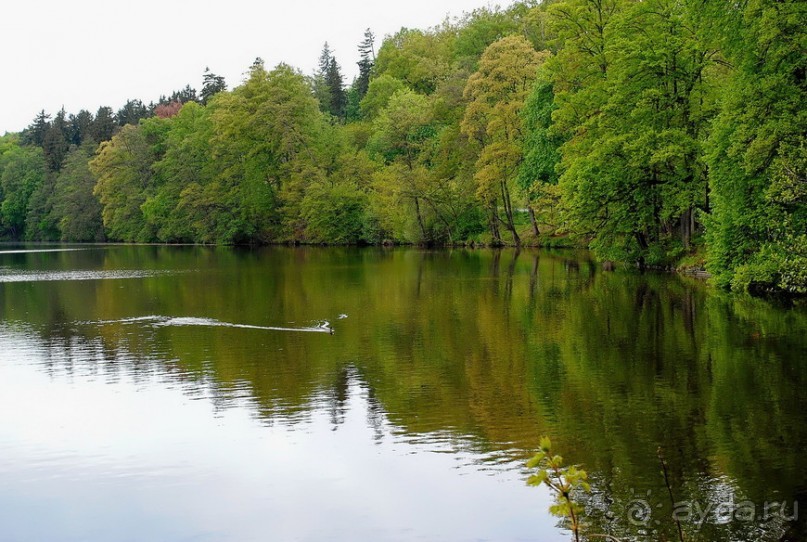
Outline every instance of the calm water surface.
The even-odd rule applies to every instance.
[[[581,464],[590,474],[593,490],[584,502],[592,532],[609,532],[625,540],[677,540],[674,509],[689,540],[807,540],[807,309],[711,292],[700,284],[672,276],[601,272],[583,254],[552,252],[437,251],[362,249],[237,249],[108,246],[72,249],[0,247],[0,541],[235,541],[300,540],[371,541],[569,540],[568,532],[546,510],[552,500],[544,489],[526,487],[524,462],[547,434],[568,462]],[[667,459],[673,502],[660,473],[659,446]]]

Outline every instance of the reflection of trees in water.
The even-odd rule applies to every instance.
[[[28,306],[29,325],[37,329],[59,371],[87,371],[86,360],[92,358],[97,374],[148,379],[156,373],[188,384],[187,391],[203,386],[221,409],[247,401],[267,423],[306,419],[313,409],[325,407],[334,429],[345,421],[354,389],[366,395],[368,424],[379,441],[387,424],[416,435],[451,433],[472,439],[478,453],[510,460],[530,455],[542,434],[550,434],[569,463],[580,463],[593,476],[602,511],[592,514],[593,521],[631,538],[633,525],[608,520],[639,494],[664,495],[655,449],[664,447],[677,499],[707,502],[727,479],[736,494],[756,502],[803,498],[807,480],[800,452],[807,442],[802,412],[807,404],[806,321],[804,310],[784,311],[761,301],[708,294],[673,277],[623,272],[598,273],[594,263],[568,252],[366,250],[162,251],[149,249],[111,252],[108,259],[90,263],[107,268],[154,266],[198,271],[136,281],[90,281],[82,283],[3,284],[0,288],[0,312],[19,315],[15,307]],[[153,314],[212,317],[221,321],[256,325],[303,324],[313,318],[333,318],[344,311],[350,318],[337,322],[335,336],[307,336],[228,329],[151,328],[119,324],[96,326],[75,323]],[[753,540],[749,524],[705,525],[700,538]],[[804,520],[787,525],[795,537],[805,532]],[[772,527],[758,539],[775,539]],[[672,541],[672,530],[658,532]]]
[[[340,424],[344,423],[347,410],[347,402],[349,398],[349,392],[351,385],[352,375],[351,367],[343,366],[338,368],[327,393],[328,399],[330,420],[333,430],[336,430]]]
[[[758,502],[750,500],[724,479],[704,479],[700,481],[702,488],[698,493],[682,496],[673,488],[675,499],[672,503],[667,492],[640,491],[611,484],[606,480],[596,476],[591,479],[592,492],[578,498],[585,510],[586,532],[612,535],[623,541],[679,541],[675,517],[680,521],[686,541],[742,540],[746,541],[800,540],[804,538],[793,538],[803,527],[803,521],[793,521],[795,516],[793,502]]]

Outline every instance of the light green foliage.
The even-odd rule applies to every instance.
[[[706,190],[705,167],[700,159],[710,97],[702,79],[711,57],[694,34],[698,22],[692,19],[688,4],[663,0],[650,1],[613,7],[608,24],[596,41],[580,30],[571,35],[577,44],[579,61],[589,67],[581,70],[577,77],[586,77],[587,87],[580,90],[570,87],[565,63],[570,61],[571,50],[559,56],[560,63],[553,64],[559,109],[554,115],[567,131],[568,140],[561,149],[563,155],[561,184],[574,229],[592,237],[591,245],[602,257],[654,264],[664,264],[667,251],[676,245],[688,247],[693,233],[693,212],[705,206]],[[563,4],[557,4],[555,12],[561,27],[568,24]],[[600,26],[592,22],[588,28],[596,37]]]
[[[540,451],[533,456],[527,463],[528,468],[535,469],[535,473],[528,478],[527,483],[531,486],[545,485],[551,490],[555,498],[555,504],[550,507],[550,512],[554,515],[563,519],[572,532],[575,541],[580,541],[582,507],[576,500],[576,493],[583,492],[590,492],[591,488],[587,482],[588,476],[585,471],[574,466],[565,466],[561,456],[552,454],[552,446],[549,437],[543,437],[540,443]]]
[[[379,50],[375,67],[378,75],[387,75],[402,81],[410,88],[419,93],[430,94],[436,89],[438,84],[451,70],[451,62],[454,34],[452,28],[445,27],[430,31],[413,30],[404,28],[390,38],[386,39]]]
[[[309,187],[301,203],[301,213],[306,223],[306,234],[309,240],[315,242],[343,244],[356,244],[362,240],[367,220],[366,212],[367,208],[367,196],[355,183],[346,182],[334,185],[327,183],[318,183]]]
[[[548,58],[548,52],[537,52],[527,40],[519,36],[509,36],[493,43],[486,49],[479,62],[479,70],[469,78],[464,94],[468,101],[461,127],[470,140],[479,146],[479,152],[475,175],[478,197],[498,215],[496,209],[501,205],[504,210],[505,217],[502,222],[512,234],[514,244],[519,245],[520,241],[515,224],[512,193],[516,186],[515,181],[522,159],[523,137],[521,111],[536,77],[538,68]]]
[[[402,90],[407,87],[404,82],[389,75],[385,74],[372,80],[369,84],[368,90],[365,96],[360,103],[360,110],[363,117],[369,119],[374,119],[387,105],[390,99],[397,91]]]
[[[153,119],[152,124],[126,125],[109,141],[101,144],[96,157],[91,160],[89,164],[91,171],[97,180],[94,192],[103,207],[102,214],[103,223],[109,238],[128,242],[153,240],[155,234],[145,221],[141,207],[155,191],[155,178],[152,166],[158,157],[160,132],[155,129],[160,119]]]
[[[208,186],[214,173],[214,166],[211,160],[210,149],[210,140],[212,136],[212,123],[210,117],[210,110],[193,102],[187,102],[176,116],[165,120],[167,131],[164,143],[164,155],[153,167],[158,180],[156,189],[142,204],[144,219],[152,226],[157,240],[164,242],[190,241],[204,235],[204,229],[189,217],[188,209],[192,204],[183,195],[194,194],[194,187]]]
[[[435,131],[431,106],[428,98],[409,90],[400,90],[393,95],[374,123],[374,134],[368,145],[371,156],[375,156],[388,165],[385,171],[376,178],[376,190],[383,199],[387,199],[395,208],[389,210],[398,216],[401,206],[411,207],[412,214],[404,212],[404,215],[414,216],[418,227],[417,235],[410,231],[406,233],[397,227],[392,233],[412,242],[424,242],[429,240],[429,234],[427,230],[427,218],[423,200],[431,189],[430,176],[424,160],[430,147],[434,144]],[[388,218],[385,223],[393,224]]]
[[[282,64],[267,73],[261,64],[253,66],[247,81],[230,93],[220,93],[212,105],[213,136],[211,142],[213,158],[216,162],[217,176],[209,186],[190,187],[186,200],[202,233],[202,240],[227,243],[240,242],[265,242],[278,239],[282,233],[279,208],[281,204],[288,206],[299,203],[289,191],[293,185],[304,183],[316,167],[314,148],[316,136],[323,122],[316,99],[312,96],[303,75],[286,65]]]
[[[454,44],[454,54],[459,64],[471,71],[475,71],[479,59],[487,47],[494,42],[504,37],[519,33],[520,27],[515,11],[519,8],[515,6],[506,11],[499,8],[480,8],[465,14],[457,26],[457,34]],[[523,3],[517,5],[523,8]]]

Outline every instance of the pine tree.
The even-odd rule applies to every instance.
[[[47,132],[50,127],[50,115],[46,114],[43,108],[37,115],[32,123],[25,131],[23,142],[41,147],[42,146]]]
[[[359,71],[359,75],[355,83],[355,87],[358,93],[359,101],[366,95],[369,85],[371,75],[375,62],[374,41],[375,37],[369,28],[365,32],[364,39],[359,45],[358,49],[360,54],[360,59],[358,63]]]
[[[88,111],[83,109],[76,115],[69,115],[68,119],[69,129],[69,135],[70,143],[77,146],[81,146],[81,144],[89,138],[91,138],[90,132],[93,121],[93,115]]]
[[[318,63],[318,68],[313,77],[312,84],[312,91],[319,103],[319,107],[322,112],[330,112],[331,108],[331,98],[330,89],[327,83],[327,77],[332,57],[328,43],[325,41]]]
[[[210,71],[209,67],[206,67],[203,77],[203,87],[200,94],[201,103],[206,105],[209,99],[214,95],[227,89],[227,85],[223,76],[217,75]]]
[[[135,99],[133,100],[128,100],[124,106],[117,112],[116,117],[118,125],[121,126],[128,124],[136,125],[143,118],[147,118],[149,115],[149,109],[143,104],[141,100]]]
[[[90,128],[90,136],[98,143],[110,140],[115,131],[115,119],[111,108],[106,106],[101,106],[98,110]]]
[[[57,114],[45,134],[42,146],[49,171],[58,172],[61,168],[64,160],[69,149],[69,128],[64,107]]]
[[[326,74],[326,84],[330,98],[330,104],[329,111],[335,118],[344,119],[347,102],[347,95],[344,86],[344,79],[335,57],[331,57],[329,65]]]

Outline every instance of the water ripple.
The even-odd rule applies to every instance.
[[[115,320],[77,322],[81,325],[139,324],[137,323],[149,324],[155,327],[193,326],[214,327],[220,327],[261,330],[300,332],[333,333],[330,322],[326,320],[317,321],[314,325],[303,327],[293,327],[263,326],[225,322],[210,318],[196,317],[172,317],[152,315],[148,316],[134,317]]]
[[[110,280],[146,278],[176,273],[173,271],[145,270],[116,270],[94,271],[65,271],[43,272],[22,272],[18,270],[0,269],[0,283],[27,282],[68,281]]]

